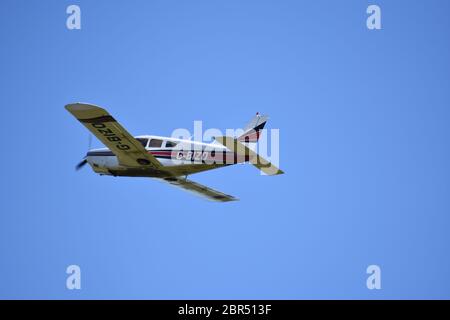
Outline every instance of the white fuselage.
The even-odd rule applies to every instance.
[[[145,135],[134,137],[143,145],[147,152],[153,155],[161,164],[166,172],[169,171],[176,175],[185,175],[212,169],[232,164],[246,162],[244,158],[231,151],[221,144],[215,143],[205,143],[189,140],[178,139],[167,137]],[[118,158],[107,148],[91,149],[86,156],[86,160],[90,164],[94,171],[100,174],[126,176],[160,176],[165,174],[153,169],[132,168],[123,166],[119,163]]]

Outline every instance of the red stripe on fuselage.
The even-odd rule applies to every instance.
[[[202,158],[201,160],[206,161],[212,161],[216,163],[221,163],[232,164],[245,162],[250,160],[248,156],[238,155],[237,153],[229,152],[217,152],[216,150],[216,154],[213,158],[210,151],[207,151],[208,157],[205,159]],[[170,156],[174,160],[194,161],[193,162],[200,160],[188,159],[184,158],[186,154],[193,151],[171,150],[164,151],[146,151],[155,156]],[[178,152],[182,152],[183,156],[180,160],[177,157]]]

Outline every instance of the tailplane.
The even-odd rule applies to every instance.
[[[249,163],[250,163],[263,172],[267,175],[275,175],[281,174],[285,173],[269,161],[262,157],[254,151],[250,149],[247,145],[238,141],[239,140],[232,137],[222,136],[220,137],[215,137],[215,140],[220,143],[226,147],[231,151],[248,159]]]

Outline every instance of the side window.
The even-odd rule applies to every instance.
[[[166,145],[164,145],[168,148],[176,147],[175,146],[179,143],[178,142],[170,141],[166,141]]]
[[[157,148],[161,147],[163,141],[158,139],[151,139],[150,142],[149,147],[152,148]]]
[[[136,140],[140,142],[144,148],[147,147],[148,139],[146,138],[136,138]]]

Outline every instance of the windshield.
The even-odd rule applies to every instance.
[[[149,138],[136,138],[136,140],[140,142],[144,148],[147,147],[148,139]]]

